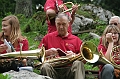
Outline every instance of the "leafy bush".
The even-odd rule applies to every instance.
[[[27,22],[24,26],[24,29],[23,30],[25,33],[33,31],[33,32],[36,31],[40,34],[45,35],[47,32],[47,26],[45,22],[46,20],[44,12],[38,11],[40,12],[35,13],[32,18],[28,19],[30,20],[28,21]]]
[[[6,74],[7,75],[0,74],[0,79],[11,79],[11,76]]]
[[[0,8],[1,6],[0,11],[0,17],[2,17],[2,18],[8,15],[8,13],[14,13],[15,7],[15,0],[0,0],[0,5],[1,3]]]

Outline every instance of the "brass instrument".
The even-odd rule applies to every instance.
[[[53,67],[57,67],[64,66],[73,62],[76,60],[81,60],[79,61],[85,60],[90,63],[94,63],[92,64],[97,63],[99,63],[99,65],[102,64],[110,64],[114,66],[115,68],[120,69],[120,66],[117,65],[111,62],[105,58],[101,51],[99,53],[95,44],[89,41],[85,41],[87,42],[83,42],[80,48],[80,53],[82,54],[79,54],[69,57],[64,56],[64,57],[49,59],[50,60],[45,60],[41,63],[43,64],[44,63],[50,63]],[[45,58],[44,56],[43,58]]]
[[[60,5],[59,6],[57,0],[56,1],[56,7],[59,13],[64,13],[72,11],[72,8],[67,9],[67,6],[65,5],[70,4],[73,6],[75,5],[71,2],[67,2]],[[50,20],[54,18],[55,18],[56,14],[52,13],[54,14],[48,14],[48,19]],[[80,5],[79,3],[78,8]]]
[[[89,42],[84,42],[81,47],[80,49],[81,49],[80,53],[81,51],[81,54],[74,55],[69,57],[63,56],[58,58],[54,58],[46,60],[43,61],[42,64],[45,63],[50,63],[53,67],[57,67],[64,66],[70,64],[76,60],[80,60],[81,61],[85,59],[87,61],[92,63],[96,62],[96,60],[98,60],[99,58],[100,57],[96,55],[96,53],[93,52],[96,52],[96,48],[94,48],[95,45],[93,43]],[[47,59],[44,57],[43,57],[43,58]],[[97,59],[96,58],[96,56],[97,56]]]
[[[1,72],[9,71],[11,68],[13,69],[12,65],[13,67],[14,65],[14,69],[17,70],[17,67],[15,66],[20,66],[24,64],[23,60],[24,60],[28,59],[27,60],[25,64],[29,66],[32,66],[36,68],[36,66],[37,66],[39,61],[45,60],[44,59],[40,57],[43,56],[44,58],[45,49],[43,45],[40,49],[25,51],[21,51],[21,50],[18,52],[13,52],[2,54],[0,54],[0,68],[4,69],[2,70],[4,71],[0,71]],[[37,61],[32,61],[35,60],[39,60],[37,63]],[[38,59],[42,59],[40,60]]]
[[[59,67],[64,66],[70,64],[76,60],[78,60],[78,59],[82,61],[83,59],[79,53],[78,55],[76,55],[68,57],[62,56],[64,57],[55,58],[46,60],[42,63],[49,63],[54,67]]]
[[[7,58],[20,58],[18,57],[25,58],[31,58],[36,59],[41,58],[39,57],[43,55],[43,52],[45,52],[45,49],[43,45],[41,48],[41,49],[32,50],[24,51],[13,52],[2,54],[0,54],[0,59]]]
[[[110,54],[111,59],[110,57],[111,62],[115,64],[116,65],[120,66],[120,65],[118,65],[120,61],[120,45],[116,46],[113,46],[112,52]],[[117,63],[118,63],[118,64],[117,65]]]
[[[113,66],[115,67],[113,68],[120,69],[120,66],[111,62],[112,61],[107,60],[104,55],[103,55],[101,51],[99,52],[98,53],[96,45],[91,42],[84,42],[87,44],[83,44],[83,46],[81,48],[81,54],[85,54],[83,53],[86,52],[89,54],[92,54],[88,56],[88,57],[84,55],[83,55],[85,60],[90,63],[94,63],[93,64],[97,63],[98,65],[105,64],[111,64]],[[90,56],[90,57],[89,58],[89,56]]]
[[[58,6],[59,10],[59,12],[65,13],[73,10],[72,9],[72,8],[67,9],[65,8],[67,4],[71,4],[73,6],[75,5],[71,2],[67,2],[65,3],[64,3]],[[80,5],[79,3],[78,8]]]

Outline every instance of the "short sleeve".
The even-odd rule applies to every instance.
[[[55,1],[53,0],[46,0],[46,2],[44,6],[44,11],[47,11],[49,9],[55,9],[56,8]]]
[[[104,45],[103,47],[103,44],[100,44],[99,43],[98,48],[99,53],[101,51],[105,56],[105,54],[107,50]]]
[[[29,50],[29,46],[28,41],[29,40],[25,39],[21,42],[23,43],[22,50],[25,51]]]

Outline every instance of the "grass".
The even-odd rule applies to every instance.
[[[30,32],[26,33],[23,33],[23,35],[27,37],[29,44],[29,49],[32,50],[37,49],[40,42],[41,41],[37,41],[36,42],[35,37],[39,35],[38,34],[37,32]]]
[[[0,79],[11,79],[11,76],[6,74],[7,75],[0,74]]]

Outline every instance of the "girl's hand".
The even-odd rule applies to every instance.
[[[106,35],[106,39],[109,43],[113,42],[112,33],[107,33]]]
[[[0,47],[0,52],[4,52],[3,51],[8,49],[7,45],[3,44],[1,44]]]

